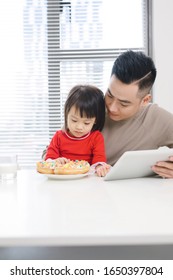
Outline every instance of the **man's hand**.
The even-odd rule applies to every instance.
[[[173,156],[171,156],[170,158],[169,156],[169,161],[163,161],[157,162],[153,167],[152,165],[152,169],[155,173],[164,178],[173,178]]]

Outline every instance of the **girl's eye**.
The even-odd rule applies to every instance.
[[[85,123],[85,125],[90,125],[90,123]]]
[[[72,119],[71,121],[73,122],[77,122],[77,121]]]

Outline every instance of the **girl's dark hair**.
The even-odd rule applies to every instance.
[[[73,105],[77,111],[78,109],[81,117],[93,118],[95,117],[96,118],[95,123],[92,129],[92,131],[99,130],[101,131],[104,125],[105,119],[105,106],[104,95],[102,91],[96,87],[91,85],[75,85],[70,91],[67,99],[65,103],[64,113],[65,115],[65,129],[67,129],[67,117],[69,112]]]

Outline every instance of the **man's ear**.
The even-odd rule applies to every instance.
[[[142,101],[142,105],[144,105],[144,106],[148,104],[151,100],[151,94],[147,94],[143,99]]]

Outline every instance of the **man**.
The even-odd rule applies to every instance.
[[[113,165],[124,152],[130,150],[135,150],[156,149],[163,146],[173,148],[173,115],[155,104],[150,103],[151,99],[151,95],[150,91],[154,83],[156,76],[156,68],[151,58],[140,52],[127,51],[120,55],[115,61],[112,70],[109,86],[106,93],[105,98],[107,113],[105,125],[102,132],[105,139],[106,152],[108,163]],[[173,178],[173,154],[169,162],[159,162],[151,169],[157,174],[166,178]]]

